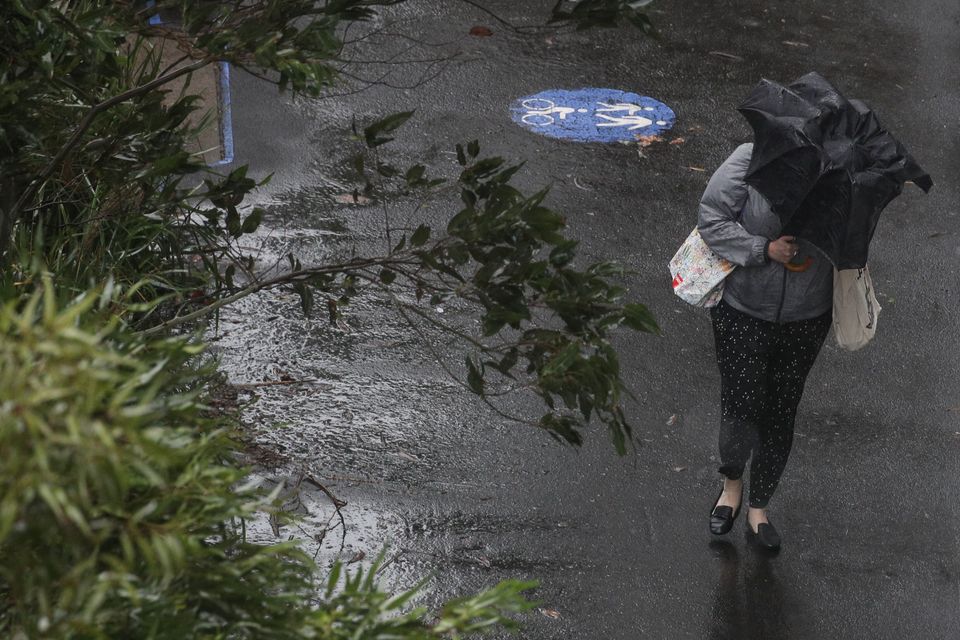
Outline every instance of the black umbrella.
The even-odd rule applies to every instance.
[[[906,181],[912,181],[928,192],[933,182],[901,144],[881,126],[875,114],[861,101],[847,99],[816,72],[808,74],[786,87],[767,80],[762,81],[739,108],[754,130],[755,143],[745,181],[766,197],[783,222],[783,233],[810,241],[827,255],[838,269],[862,268],[867,262],[869,244],[881,212],[900,193]]]

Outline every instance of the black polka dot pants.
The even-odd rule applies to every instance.
[[[814,363],[831,325],[831,312],[812,319],[779,324],[755,318],[735,309],[722,301],[711,310],[721,384],[721,420],[719,437],[720,473],[731,479],[739,479],[750,459],[749,506],[764,508],[774,493],[787,462],[792,445],[795,418],[807,375]]]

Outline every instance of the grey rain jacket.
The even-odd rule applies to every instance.
[[[750,161],[753,144],[740,145],[715,172],[708,183],[699,207],[698,226],[702,239],[715,253],[737,265],[725,281],[723,300],[732,307],[754,317],[773,322],[789,322],[813,318],[825,313],[832,308],[833,267],[828,258],[811,244],[798,239],[798,262],[810,257],[814,260],[805,272],[793,272],[766,257],[766,243],[781,237],[781,222],[763,196],[743,181]]]

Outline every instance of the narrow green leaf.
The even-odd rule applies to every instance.
[[[264,210],[263,208],[257,207],[247,217],[243,222],[241,228],[241,232],[245,234],[250,233],[254,233],[258,228],[262,221]]]
[[[482,396],[484,392],[484,380],[482,374],[475,364],[472,358],[468,355],[465,360],[468,368],[468,376],[467,380],[469,388],[476,394]]]
[[[408,184],[413,185],[418,183],[423,180],[424,174],[425,176],[426,167],[422,165],[416,165],[410,168],[409,168],[405,175],[405,179]]]
[[[414,232],[410,240],[411,245],[419,247],[425,244],[429,240],[431,233],[431,228],[425,224],[421,224]]]
[[[241,225],[240,216],[235,207],[230,206],[225,220],[227,231],[235,238],[241,235]]]
[[[625,305],[623,310],[624,324],[633,329],[647,333],[660,334],[661,331],[654,317],[644,304],[637,303],[630,303]]]
[[[393,132],[405,123],[414,113],[414,111],[408,111],[391,114],[375,122],[364,129],[364,139],[368,147],[373,148],[380,146],[392,140],[392,138],[382,137],[382,134]]]
[[[395,167],[391,165],[382,163],[378,163],[376,166],[376,169],[379,174],[385,177],[390,178],[399,175],[400,171]]]
[[[352,167],[356,170],[358,174],[363,175],[365,168],[365,157],[361,154],[357,154],[352,157],[351,161]]]

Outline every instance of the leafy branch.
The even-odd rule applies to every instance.
[[[632,433],[621,404],[624,390],[617,356],[609,341],[610,332],[620,326],[648,333],[660,332],[653,317],[643,304],[622,302],[626,292],[611,280],[625,275],[621,267],[605,262],[575,267],[577,243],[564,237],[565,219],[544,204],[546,190],[527,196],[510,184],[521,165],[509,165],[501,158],[481,158],[477,141],[455,147],[461,171],[456,184],[462,207],[441,231],[424,224],[404,233],[386,255],[358,257],[342,263],[303,267],[292,257],[289,272],[258,280],[195,311],[171,319],[146,330],[149,335],[192,321],[256,292],[279,287],[292,288],[300,297],[304,313],[311,315],[317,295],[328,299],[331,321],[336,321],[336,310],[365,292],[387,296],[400,316],[428,343],[412,316],[416,316],[467,348],[463,380],[434,352],[443,369],[503,416],[539,426],[566,443],[581,444],[582,431],[593,418],[607,426],[617,450],[623,453]],[[395,180],[403,192],[420,189],[429,194],[444,181],[429,178],[421,164],[402,171],[381,161],[378,151],[413,113],[394,114],[354,132],[366,151],[354,156],[353,164],[366,184],[362,193],[382,201],[387,197],[385,179]],[[536,393],[548,409],[537,421],[507,414],[490,401],[501,393],[490,389],[497,379]],[[455,299],[480,318],[480,330],[435,321],[425,310]]]

